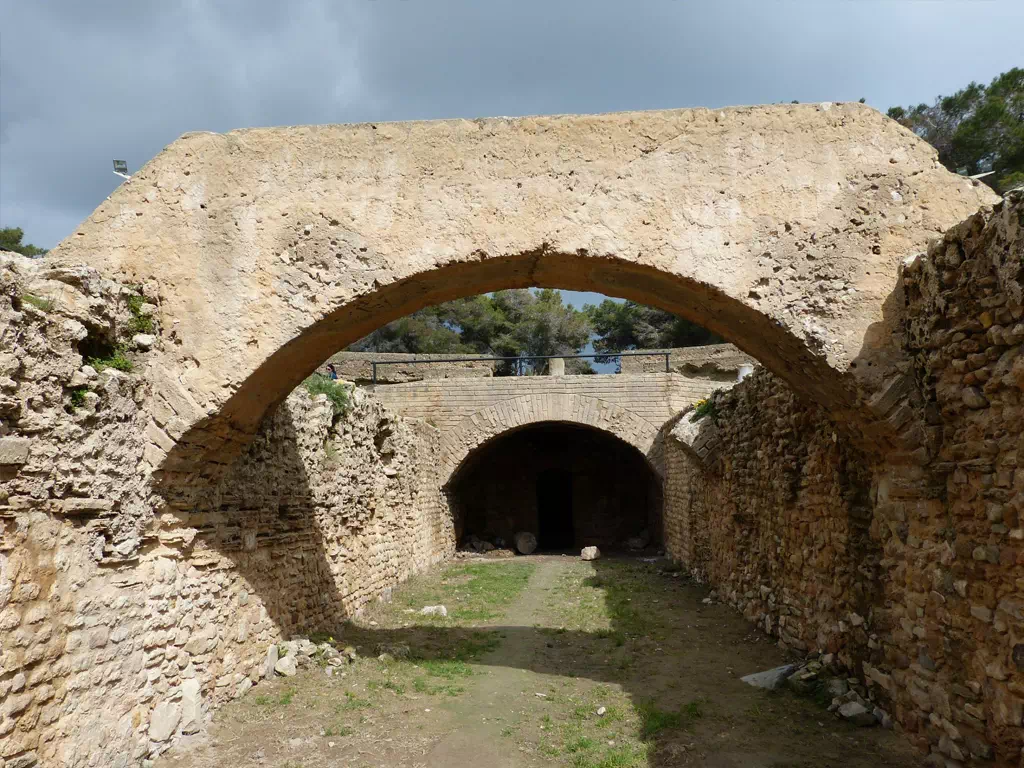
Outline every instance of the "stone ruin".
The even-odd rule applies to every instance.
[[[303,128],[184,136],[138,173],[44,261],[0,256],[0,766],[137,766],[204,726],[212,711],[265,679],[269,648],[335,626],[412,574],[447,560],[454,553],[456,520],[445,486],[443,431],[356,388],[344,409],[297,386],[309,371],[373,327],[430,303],[501,287],[540,285],[598,290],[656,304],[706,324],[764,366],[697,412],[683,406],[649,435],[660,456],[664,545],[671,557],[784,646],[804,654],[826,656],[863,686],[866,701],[939,765],[1019,766],[1024,758],[1024,354],[1024,192],[997,201],[975,184],[942,171],[931,148],[865,106],[830,104],[576,117]]]

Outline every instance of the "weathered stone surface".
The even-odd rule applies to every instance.
[[[175,702],[163,701],[156,706],[151,715],[148,733],[150,740],[158,743],[167,741],[175,732],[181,717],[181,706]]]
[[[0,438],[0,465],[19,465],[27,462],[29,454],[31,442],[28,438],[10,437]]]
[[[297,660],[296,656],[291,654],[281,658],[277,661],[274,668],[277,673],[283,676],[289,677],[294,676],[297,672]]]
[[[272,679],[274,675],[276,665],[279,659],[279,652],[277,644],[268,647],[263,666],[263,675],[264,679]]]
[[[182,713],[180,723],[180,732],[187,735],[198,733],[202,729],[203,721],[202,697],[199,681],[194,678],[184,680],[181,687],[182,694],[181,701]]]
[[[877,718],[861,704],[854,701],[842,704],[838,709],[838,715],[847,721],[855,725],[863,727],[877,724]]]
[[[591,561],[599,559],[601,555],[599,548],[595,546],[590,546],[582,548],[580,557],[583,561]]]
[[[659,427],[680,410],[711,393],[714,389],[731,386],[697,375],[653,373],[630,375],[593,375],[552,378],[539,376],[436,380],[377,387],[373,394],[390,410],[400,415],[425,420],[439,429],[444,450],[440,459],[446,478],[451,478],[469,455],[486,442],[513,429],[548,422],[562,422],[591,427],[619,438],[657,464],[656,439]]]

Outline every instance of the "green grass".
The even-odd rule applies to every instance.
[[[277,696],[267,695],[257,695],[254,699],[254,703],[259,706],[289,706],[297,693],[296,689],[288,689]]]
[[[502,562],[451,566],[443,570],[439,576],[414,578],[394,597],[394,610],[399,613],[406,609],[418,610],[424,606],[442,604],[448,608],[448,617],[430,616],[417,616],[417,623],[448,626],[490,621],[502,617],[507,607],[518,597],[529,581],[536,566],[531,563],[512,563]]]
[[[350,403],[349,397],[350,391],[348,386],[318,373],[314,373],[303,381],[303,385],[309,394],[314,397],[320,394],[326,395],[331,404],[335,416],[342,416],[348,411]]]
[[[54,300],[49,298],[36,296],[32,294],[26,294],[21,296],[22,301],[29,304],[43,312],[48,312],[52,310],[55,305]]]
[[[74,408],[79,408],[84,406],[86,401],[85,394],[90,391],[88,387],[83,386],[71,389],[69,394],[71,407]]]
[[[368,700],[359,698],[357,695],[350,691],[344,691],[345,701],[339,704],[336,708],[340,711],[348,711],[368,708],[372,706]]]
[[[324,728],[324,737],[343,737],[351,735],[354,731],[351,727],[344,725],[339,726]]]
[[[686,728],[692,727],[695,721],[701,719],[704,715],[704,701],[700,699],[694,699],[677,711],[670,711],[658,709],[652,702],[642,702],[636,708],[641,720],[641,739],[649,740],[662,731],[671,729]]]
[[[147,315],[142,314],[142,307],[146,302],[146,297],[140,294],[133,294],[127,297],[127,303],[131,318],[127,325],[127,331],[133,334],[138,333],[152,333],[154,329],[154,324],[152,318]]]
[[[116,346],[108,356],[102,358],[92,357],[86,360],[87,364],[94,368],[97,372],[101,372],[106,369],[110,368],[130,373],[133,369],[133,363],[126,355],[126,349],[122,346]]]
[[[718,416],[717,407],[713,396],[721,390],[716,390],[712,395],[699,401],[694,404],[694,409],[690,416],[690,421],[695,422],[701,419],[705,416],[709,415],[712,421],[716,421]]]

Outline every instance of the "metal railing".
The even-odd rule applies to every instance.
[[[670,372],[670,352],[650,351],[625,351],[614,353],[603,353],[564,355],[523,356],[495,357],[462,357],[422,359],[412,358],[400,360],[371,361],[372,369],[372,384],[377,384],[377,366],[471,362],[506,362],[515,363],[512,367],[516,376],[524,375],[525,363],[536,360],[567,359],[584,359],[634,357],[646,356],[655,357],[663,357],[665,361],[665,373]]]

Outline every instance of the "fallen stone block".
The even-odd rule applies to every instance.
[[[581,551],[581,559],[585,561],[591,561],[599,559],[601,555],[597,546],[590,546],[588,547],[584,547]]]
[[[288,655],[278,660],[274,667],[275,671],[279,674],[286,677],[294,676],[297,672],[297,661],[295,655]]]
[[[786,680],[798,667],[793,664],[789,664],[742,677],[741,680],[749,685],[770,690],[775,690],[785,684]]]
[[[874,714],[870,712],[862,705],[855,701],[850,701],[839,707],[838,712],[839,716],[855,725],[863,727],[875,725],[878,721]]]

